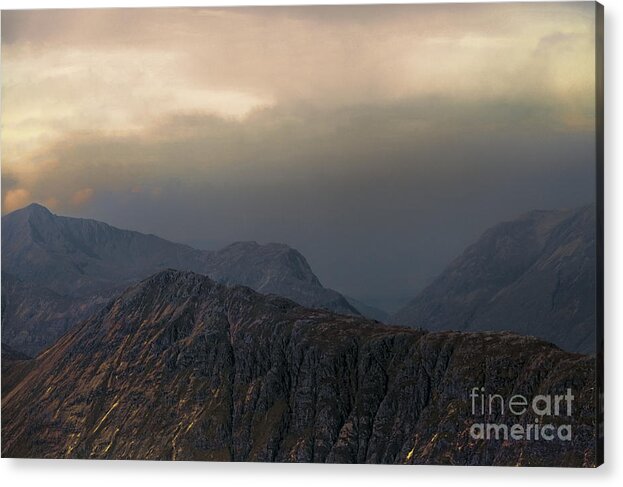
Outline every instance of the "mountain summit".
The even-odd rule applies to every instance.
[[[339,292],[323,287],[302,254],[284,244],[261,245],[255,242],[238,242],[218,251],[202,251],[154,236],[117,228],[95,220],[57,216],[41,205],[33,204],[2,217],[2,314],[3,320],[2,341],[21,351],[33,355],[52,343],[69,327],[88,316],[96,309],[131,284],[161,270],[169,268],[207,274],[220,282],[246,285],[264,293],[278,294],[310,307],[324,308],[347,314],[360,314]]]
[[[588,206],[576,210],[560,211],[532,211],[515,220],[499,224],[486,231],[481,238],[448,266],[439,277],[393,317],[392,322],[433,331],[447,330],[492,331],[508,330],[525,335],[533,335],[552,342],[567,350],[588,353],[595,352],[596,308],[595,298],[596,282],[595,206]]]

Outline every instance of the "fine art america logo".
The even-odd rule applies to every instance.
[[[470,436],[474,439],[523,440],[536,441],[541,440],[550,441],[554,440],[571,441],[572,437],[572,429],[571,424],[561,424],[567,422],[561,418],[571,418],[574,396],[569,387],[565,394],[547,395],[537,395],[530,399],[520,394],[505,397],[499,394],[493,394],[485,393],[485,387],[474,387],[470,394],[472,415],[478,417],[506,419],[513,418],[515,422],[510,421],[500,422],[482,422],[474,423],[470,429]]]

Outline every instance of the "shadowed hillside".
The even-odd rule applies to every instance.
[[[218,251],[201,251],[151,235],[119,229],[98,221],[58,216],[36,203],[2,217],[2,341],[17,349],[33,355],[50,345],[72,325],[81,321],[129,285],[163,269],[189,270],[209,275],[221,282],[246,285],[264,293],[280,294],[306,306],[324,308],[347,314],[360,314],[339,292],[323,287],[304,257],[296,250],[282,244],[260,245],[254,242],[238,242]]]
[[[574,211],[533,211],[516,220],[499,224],[488,230],[480,239],[449,265],[439,277],[393,317],[392,322],[430,330],[495,331],[508,330],[524,335],[533,335],[554,343],[567,350],[588,353],[595,352],[596,308],[596,281],[595,206],[588,206]]]
[[[563,352],[548,343],[511,334],[461,333],[431,333],[383,325],[360,318],[304,308],[286,299],[261,295],[245,287],[228,288],[194,273],[164,271],[131,288],[32,362],[32,369],[2,400],[2,456],[39,457],[374,463],[413,463],[589,466],[594,464],[594,367],[592,358]],[[520,394],[562,393],[571,386],[576,396],[572,418],[573,441],[532,442],[471,439],[469,425],[486,418],[470,415],[469,390],[481,386],[502,395]],[[501,422],[517,420],[505,417],[486,417]],[[535,421],[528,413],[521,422]]]

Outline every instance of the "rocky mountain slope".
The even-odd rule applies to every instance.
[[[2,272],[2,340],[8,344],[14,345],[24,352],[34,355],[40,350],[45,348],[72,326],[89,316],[111,298],[115,289],[104,290],[99,294],[75,297],[59,294],[44,286],[29,284],[11,274]]]
[[[2,342],[1,347],[1,374],[2,384],[1,393],[3,397],[17,384],[22,380],[26,373],[31,370],[35,363],[30,357],[14,349]]]
[[[9,364],[13,363],[15,361],[25,360],[29,360],[32,358],[27,355],[11,348],[11,347],[3,343],[1,345],[1,352],[2,360]]]
[[[297,251],[285,245],[276,244],[260,245],[254,242],[235,243],[219,251],[201,251],[154,236],[119,229],[98,221],[54,215],[42,205],[33,204],[2,217],[2,340],[17,349],[33,355],[52,343],[71,325],[78,322],[129,285],[163,269],[170,268],[206,273],[223,282],[247,285],[262,292],[280,294],[306,306],[324,308],[343,313],[359,314],[338,292],[324,288],[303,256]]]
[[[594,360],[590,357],[567,353],[539,340],[502,333],[429,333],[407,328],[386,326],[357,317],[304,308],[284,298],[261,295],[245,287],[228,288],[197,274],[166,270],[134,286],[37,357],[2,401],[2,455],[12,457],[43,457],[314,462],[350,462],[589,466],[594,464]],[[573,434],[572,441],[476,441],[469,436],[470,423],[486,419],[471,413],[468,391],[479,386],[503,395],[520,393],[530,397],[540,393],[562,393],[571,386],[576,397],[572,416]],[[499,423],[516,418],[486,417]],[[529,413],[520,421],[534,422]]]
[[[434,331],[445,330],[509,330],[525,335],[533,335],[552,342],[567,350],[588,353],[595,352],[596,307],[595,303],[596,279],[595,206],[589,206],[573,211],[533,211],[516,220],[499,224],[490,229],[451,264],[438,278],[392,318],[392,322]]]

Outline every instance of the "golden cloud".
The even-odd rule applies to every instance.
[[[128,192],[149,177],[148,188],[158,188],[172,175],[191,178],[209,171],[237,175],[240,167],[257,158],[288,161],[283,164],[318,164],[317,151],[329,157],[350,151],[354,160],[362,145],[347,138],[349,133],[372,140],[394,140],[397,145],[418,137],[439,137],[448,130],[489,132],[492,127],[522,130],[528,125],[546,125],[554,131],[591,131],[594,121],[594,14],[590,2],[570,4],[428,5],[283,8],[50,10],[2,12],[2,126],[3,172],[16,178],[18,187],[5,192],[5,209],[32,196],[80,206],[92,199],[96,190],[120,186],[121,178],[130,178]],[[44,184],[61,165],[64,178],[55,189]],[[92,141],[115,141],[107,147],[98,142],[78,160],[76,154]]]
[[[3,208],[3,213],[7,213],[25,206],[31,202],[31,196],[30,192],[26,189],[22,188],[17,188],[15,189],[11,189],[7,191],[4,197]]]
[[[71,201],[74,206],[82,206],[87,203],[94,197],[95,191],[91,188],[82,188],[74,193],[71,198]]]

